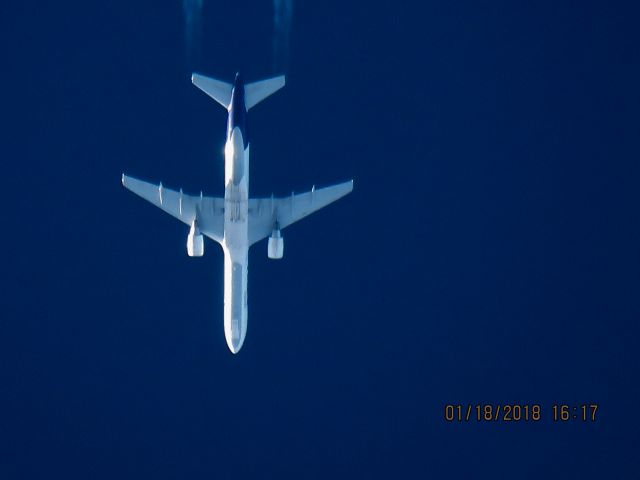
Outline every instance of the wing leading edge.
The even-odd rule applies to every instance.
[[[181,189],[177,191],[166,188],[161,183],[154,184],[122,174],[122,183],[124,187],[158,207],[184,223],[191,226],[194,220],[197,220],[198,227],[203,234],[221,244],[224,234],[224,199],[200,195],[196,196],[184,194]]]
[[[353,188],[353,180],[339,184],[285,197],[277,198],[257,198],[249,199],[249,223],[248,228],[249,246],[269,236],[277,224],[281,230],[292,224],[330,204],[351,192]],[[221,244],[224,236],[224,198],[188,195],[182,192],[166,188],[161,183],[155,184],[122,174],[123,186],[189,226],[196,220],[199,228],[203,234]]]
[[[249,199],[249,244],[251,245],[269,236],[277,223],[280,229],[284,228],[328,205],[351,192],[353,188],[353,180],[319,189],[314,188],[309,192],[278,198],[272,198]]]

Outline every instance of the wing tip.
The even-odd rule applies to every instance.
[[[349,192],[353,191],[354,185],[354,179],[352,179],[346,183],[349,183]]]

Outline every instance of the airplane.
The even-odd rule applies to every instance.
[[[247,331],[247,295],[248,251],[251,246],[268,236],[267,253],[269,259],[279,259],[283,258],[284,244],[281,230],[312,213],[326,206],[351,192],[353,188],[353,180],[330,186],[284,197],[249,198],[249,160],[250,144],[247,127],[248,111],[266,98],[285,86],[285,76],[279,76],[260,81],[245,84],[241,75],[237,73],[232,84],[194,73],[192,77],[192,83],[228,110],[226,142],[224,150],[225,166],[225,189],[223,198],[200,195],[187,195],[181,188],[177,191],[164,187],[162,183],[154,184],[122,174],[122,183],[124,187],[170,214],[190,227],[187,239],[187,252],[190,257],[201,257],[204,253],[204,235],[221,245],[224,255],[224,328],[226,343],[233,354],[238,353],[242,347]]]

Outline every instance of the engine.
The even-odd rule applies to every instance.
[[[204,252],[204,241],[203,236],[198,229],[196,220],[194,220],[191,226],[187,241],[187,252],[190,257],[199,257],[203,256]]]
[[[268,258],[273,259],[280,259],[283,257],[284,241],[279,229],[274,229],[268,241]]]

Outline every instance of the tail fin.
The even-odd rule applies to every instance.
[[[234,85],[195,73],[192,76],[192,83],[216,101],[225,108],[228,109],[231,102],[233,86]],[[248,110],[260,102],[280,89],[285,86],[285,76],[283,75],[245,85],[245,103]]]
[[[194,73],[192,76],[192,83],[216,101],[226,109],[230,106],[233,86],[234,85],[198,74]]]
[[[254,106],[283,87],[285,86],[285,75],[279,76],[245,85],[245,101],[247,110],[251,109]]]

